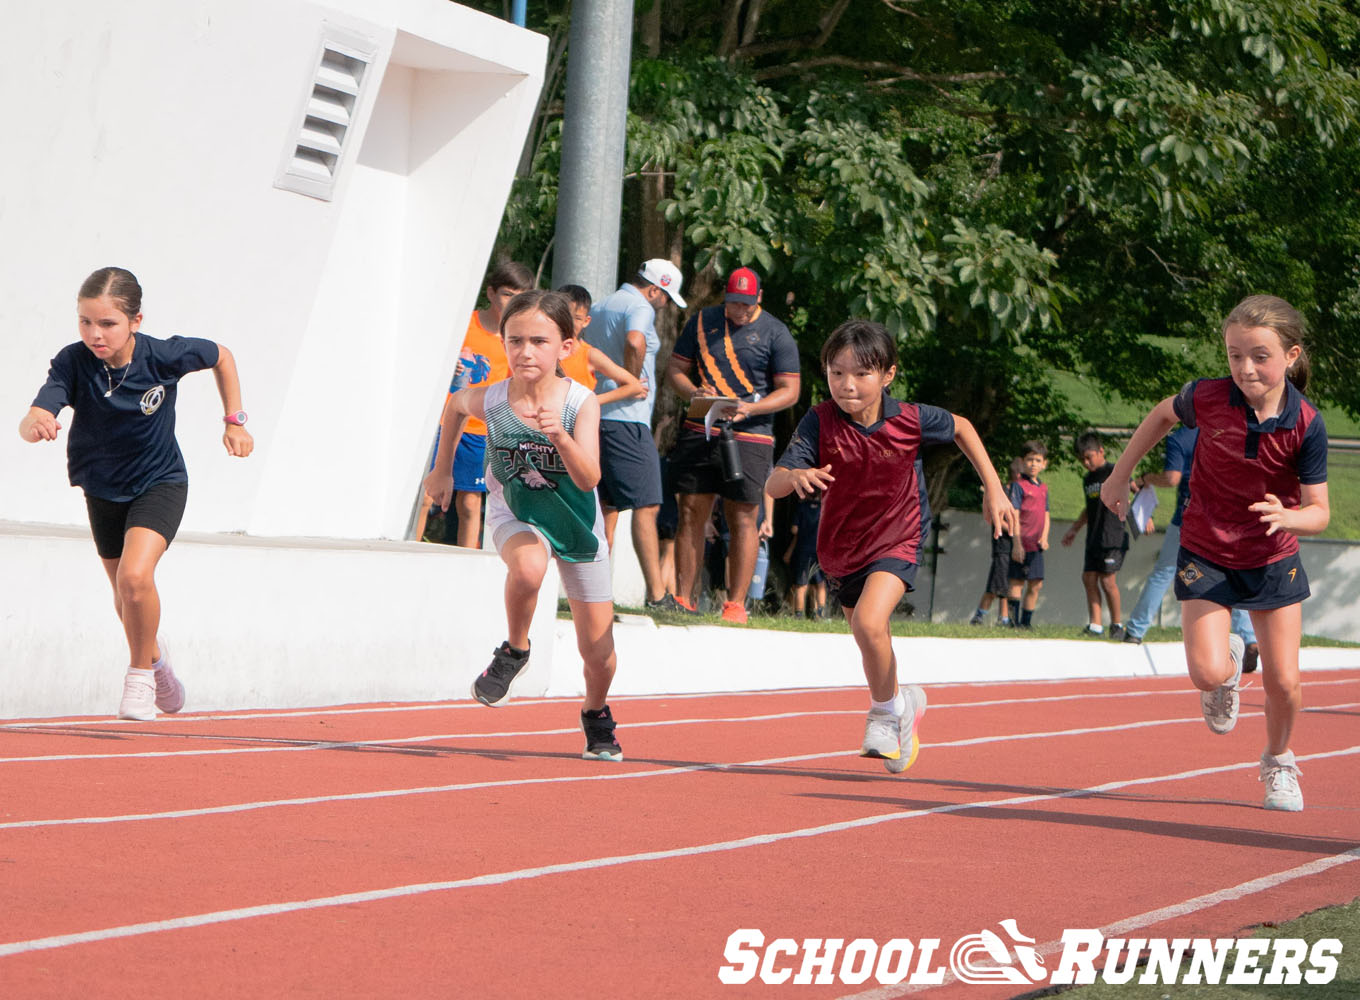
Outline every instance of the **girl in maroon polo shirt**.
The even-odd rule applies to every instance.
[[[860,756],[882,759],[888,772],[900,773],[911,765],[919,748],[917,725],[927,706],[924,691],[914,684],[899,688],[889,618],[905,592],[912,589],[922,544],[931,521],[920,457],[922,446],[953,441],[971,462],[983,482],[983,515],[993,525],[994,537],[1019,531],[1019,519],[977,433],[968,420],[937,407],[896,401],[887,391],[896,375],[896,342],[881,324],[852,319],[834,330],[821,350],[831,398],[807,412],[764,487],[774,499],[796,492],[800,498],[824,493],[817,538],[818,560],[842,606],[861,655],[872,700]]]
[[[1304,807],[1290,737],[1301,703],[1299,659],[1302,602],[1310,594],[1300,557],[1298,536],[1322,533],[1329,521],[1326,463],[1327,436],[1320,413],[1302,395],[1309,372],[1302,316],[1283,299],[1257,294],[1241,301],[1228,316],[1222,328],[1231,377],[1197,380],[1157,405],[1139,426],[1102,489],[1101,500],[1122,518],[1127,513],[1131,474],[1141,457],[1178,422],[1200,430],[1191,477],[1194,486],[1184,513],[1176,581],[1189,675],[1201,694],[1202,711],[1209,728],[1223,735],[1236,723],[1243,648],[1241,638],[1230,633],[1230,609],[1235,606],[1249,610],[1260,646],[1266,702],[1267,746],[1261,758],[1260,779],[1266,783],[1265,808],[1298,812]]]

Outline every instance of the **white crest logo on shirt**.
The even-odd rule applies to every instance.
[[[140,399],[139,404],[141,412],[145,415],[151,415],[159,409],[165,398],[165,390],[163,386],[157,385],[148,390]]]

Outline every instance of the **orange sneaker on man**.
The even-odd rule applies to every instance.
[[[721,615],[722,620],[737,624],[746,624],[748,621],[748,616],[745,608],[742,603],[729,601],[724,603]]]

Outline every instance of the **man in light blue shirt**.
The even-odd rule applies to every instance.
[[[651,432],[651,419],[657,391],[654,362],[661,343],[655,328],[655,315],[670,300],[683,309],[686,305],[680,294],[682,279],[679,269],[667,259],[646,260],[637,274],[591,308],[591,323],[582,334],[585,340],[642,380],[649,390],[646,399],[622,400],[602,406],[600,454],[602,476],[599,487],[607,537],[611,546],[619,510],[632,510],[632,538],[647,589],[647,607],[679,611],[662,580],[656,522],[663,495],[659,457]],[[595,387],[598,394],[617,388],[613,380],[601,377]]]

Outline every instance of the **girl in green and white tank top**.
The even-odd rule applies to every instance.
[[[488,493],[487,527],[507,568],[505,589],[508,635],[485,671],[473,683],[473,696],[489,706],[505,701],[513,681],[524,673],[529,657],[529,631],[550,555],[555,558],[568,597],[584,666],[586,694],[581,717],[587,759],[622,760],[622,752],[614,736],[614,722],[606,701],[616,664],[612,631],[613,613],[608,552],[595,488],[599,481],[599,406],[592,392],[562,375],[559,364],[575,347],[570,300],[562,293],[534,291],[516,295],[502,313],[501,332],[510,369],[510,379],[487,386],[472,386],[452,394],[446,402],[436,460],[424,486],[434,502],[446,509],[453,493],[452,466],[458,437],[468,416],[487,421],[486,465]]]

